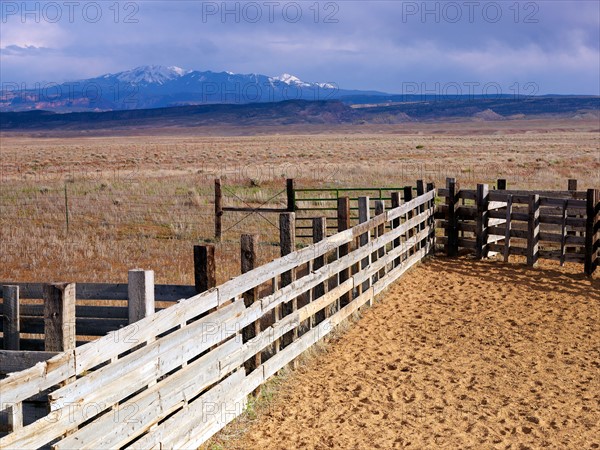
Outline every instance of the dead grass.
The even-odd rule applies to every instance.
[[[464,186],[483,182],[493,184],[497,178],[507,178],[511,188],[565,189],[568,178],[578,178],[581,189],[599,185],[600,153],[597,121],[552,121],[528,121],[359,127],[351,129],[311,129],[308,135],[306,129],[253,130],[257,133],[272,133],[264,136],[202,136],[191,130],[147,131],[145,136],[48,137],[31,135],[3,134],[1,146],[0,223],[1,254],[0,279],[26,281],[126,281],[127,270],[136,266],[155,270],[158,283],[192,283],[192,245],[213,239],[213,177],[222,176],[226,205],[280,206],[285,205],[284,178],[295,178],[298,187],[401,186],[414,183],[419,178],[443,185],[446,176],[456,177]],[[218,283],[239,274],[239,235],[245,232],[261,234],[261,264],[278,255],[277,215],[225,214],[223,243],[217,245]],[[64,191],[66,185],[70,226],[67,234]],[[277,135],[273,132],[298,134]]]

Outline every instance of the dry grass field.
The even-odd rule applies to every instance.
[[[600,145],[598,120],[548,120],[536,120],[339,127],[283,128],[226,128],[117,130],[109,137],[106,131],[77,133],[37,132],[26,134],[3,133],[1,137],[0,236],[2,244],[0,274],[2,280],[37,281],[125,281],[129,268],[139,267],[155,270],[158,283],[192,283],[192,244],[213,239],[213,179],[219,175],[223,180],[225,205],[281,206],[285,205],[285,178],[294,178],[298,187],[402,186],[422,179],[442,185],[447,176],[456,177],[464,186],[484,182],[493,184],[497,178],[508,178],[510,188],[566,189],[567,178],[578,178],[581,189],[600,185]],[[254,215],[226,213],[224,221],[224,240],[217,247],[218,283],[239,274],[239,234],[251,232],[261,234],[261,261],[268,261],[278,254],[277,215]]]

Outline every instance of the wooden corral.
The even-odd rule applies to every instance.
[[[328,237],[326,219],[318,218],[313,221],[313,244],[299,250],[295,248],[295,212],[286,212],[280,217],[282,257],[260,267],[254,267],[256,240],[253,235],[242,238],[242,274],[217,287],[181,300],[172,306],[153,313],[149,297],[160,293],[151,289],[151,276],[141,270],[129,284],[135,286],[136,294],[121,292],[119,299],[135,299],[135,305],[118,311],[120,320],[138,320],[98,339],[78,346],[70,345],[50,358],[0,380],[1,410],[7,417],[8,431],[0,440],[1,448],[195,448],[244,411],[247,396],[278,371],[332,331],[336,326],[367,304],[408,269],[432,252],[435,246],[435,188],[429,184],[427,190],[414,198],[405,194],[404,202],[386,211],[382,201],[376,203],[375,217],[370,218],[369,198],[360,199],[360,224],[350,227],[349,198],[338,198],[338,233]],[[69,318],[78,313],[74,298],[83,297],[76,284],[52,286],[59,293],[39,292],[46,301],[58,305],[60,315],[44,306],[45,319],[60,317],[59,326],[47,325],[46,330],[65,330]],[[46,403],[50,413],[28,418],[24,405],[33,400]],[[210,267],[210,251],[195,251],[198,260]],[[208,287],[210,283],[197,269],[196,285]],[[7,288],[5,297],[14,296],[14,288]]]

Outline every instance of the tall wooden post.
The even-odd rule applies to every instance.
[[[425,186],[423,180],[417,180],[417,198],[425,193]],[[417,212],[419,214],[424,212],[425,208],[425,204],[423,204],[418,207]],[[425,222],[422,222],[417,228],[417,232],[419,232],[425,229]],[[422,240],[417,243],[417,250],[421,249],[422,247],[425,243],[425,239]]]
[[[294,179],[288,179],[287,178],[286,183],[287,208],[288,212],[295,212],[295,190]]]
[[[128,272],[128,315],[130,324],[138,321],[154,313],[155,307],[154,271],[150,270],[137,269],[133,269]]]
[[[506,190],[507,188],[507,183],[506,179],[498,179],[497,182],[497,190]]]
[[[223,214],[222,197],[221,178],[214,179],[214,192],[215,196],[214,200],[215,210],[215,239],[220,242],[222,235],[222,218]]]
[[[327,229],[326,218],[324,217],[313,218],[313,243],[320,242],[326,238]],[[325,282],[318,285],[313,289],[313,299],[317,299],[324,295],[328,290],[328,279]],[[315,314],[315,323],[318,324],[322,322],[325,318],[330,316],[331,308],[327,307]],[[325,255],[314,258],[313,269],[317,270],[321,268],[325,265]]]
[[[435,196],[430,200],[428,207],[429,207],[431,211],[431,215],[428,222],[428,226],[430,227],[430,233],[428,238],[428,242],[431,246],[430,250],[430,254],[434,254],[436,245],[435,238],[435,201],[436,199]],[[426,184],[426,192],[430,192],[435,190],[435,182],[431,182]]]
[[[487,184],[478,184],[476,194],[477,213],[476,222],[476,258],[478,259],[487,258],[489,253],[488,238],[488,220],[489,188]]]
[[[350,228],[350,201],[348,196],[338,198],[337,207],[338,232],[344,231]],[[350,278],[350,269],[348,268],[339,272],[339,284],[341,284]],[[350,301],[350,294],[349,292],[342,295],[339,300],[339,308],[346,306]],[[339,256],[340,258],[347,255],[350,250],[350,243],[339,246]]]
[[[392,210],[400,206],[400,192],[391,192],[391,204]],[[395,218],[397,219],[393,219],[391,225],[392,229],[397,229],[400,225],[400,218]],[[393,246],[394,249],[398,248],[401,244],[401,238],[399,237],[393,240]],[[399,256],[398,258],[394,259],[393,264],[393,268],[397,267],[401,261]]]
[[[458,256],[458,227],[457,202],[457,196],[459,188],[455,178],[446,178],[446,187],[448,191],[448,196],[446,200],[447,209],[446,220],[446,228],[445,233],[447,240],[446,254],[450,257],[454,257]]]
[[[359,223],[364,223],[370,220],[370,200],[368,196],[363,196],[358,198],[359,216]],[[368,244],[370,240],[370,232],[368,231],[359,236],[359,246],[362,247]],[[357,291],[358,295],[367,290],[370,286],[369,280],[367,280],[357,287]],[[363,270],[367,268],[370,264],[370,255],[367,255],[360,263],[360,269]]]
[[[295,213],[282,213],[279,218],[280,238],[280,249],[282,258],[296,250]],[[285,287],[295,281],[296,273],[296,269],[291,270],[281,274],[281,287]],[[297,310],[297,297],[292,300],[282,305],[282,317],[286,317],[287,315],[291,314]],[[293,330],[285,334],[282,341],[285,347],[298,338],[298,327]]]
[[[194,245],[194,270],[195,288],[197,293],[201,293],[213,288],[216,286],[215,245]]]
[[[375,200],[375,215],[378,216],[385,213],[385,203],[381,200]],[[385,224],[377,225],[376,232],[376,238],[381,237],[385,232]],[[377,261],[385,256],[385,247],[378,248],[378,252]],[[381,279],[386,273],[386,268],[385,266],[380,269],[377,279]]]
[[[587,276],[591,276],[595,270],[598,264],[598,238],[597,240],[598,228],[597,219],[599,211],[597,209],[598,203],[600,200],[600,190],[588,189],[586,197],[586,221],[585,244],[585,252],[584,271]]]
[[[528,230],[527,253],[527,265],[532,267],[536,266],[539,255],[539,231],[540,227],[539,222],[540,213],[539,208],[540,203],[539,200],[539,195],[535,194],[530,196],[528,204]]]
[[[44,307],[44,318],[45,350],[48,351],[60,352],[74,349],[76,345],[76,311],[75,307],[76,303],[76,287],[75,283],[55,283],[44,285],[43,289]]]
[[[3,322],[4,349],[9,350],[20,350],[20,321],[19,286],[13,285],[6,285],[2,287],[3,291],[3,309],[4,307]]]
[[[568,191],[574,192],[577,191],[578,183],[577,179],[568,179]],[[568,253],[576,252],[578,247],[571,246],[567,246],[565,252]],[[581,234],[576,231],[572,230],[566,230],[567,236],[577,236]],[[581,216],[571,214],[567,214],[567,218],[576,218]]]
[[[257,252],[259,239],[258,235],[243,234],[240,241],[241,257],[241,272],[246,273],[254,269],[257,265]],[[249,325],[242,330],[242,336],[244,344],[260,334],[260,320]],[[258,288],[255,287],[243,294],[244,302],[246,307],[252,306],[258,299]],[[262,362],[261,352],[258,352],[254,357],[245,362],[245,366],[247,373],[256,369]]]
[[[412,186],[405,186],[403,192],[404,199],[404,203],[410,202],[413,198],[413,193]],[[411,226],[406,232],[405,239],[408,242],[414,235],[414,230]],[[414,245],[408,245],[409,250],[406,254],[406,259],[414,253]],[[413,210],[409,210],[406,215],[406,219],[407,221],[413,218]]]
[[[568,179],[568,190],[571,191],[577,191],[578,182],[577,179]]]

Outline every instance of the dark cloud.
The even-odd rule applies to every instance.
[[[93,22],[92,10],[83,13],[85,1],[70,21],[67,13],[56,23],[29,23],[17,14],[6,16],[5,4],[22,4],[3,1],[2,50],[2,75],[25,80],[47,79],[49,73],[56,74],[63,80],[128,69],[143,64],[177,65],[185,68],[276,75],[287,71],[309,81],[330,81],[344,87],[400,92],[406,83],[424,84],[425,89],[449,83],[499,83],[506,90],[532,83],[539,87],[538,93],[573,93],[600,94],[600,1],[449,2],[363,1],[312,2],[227,2],[223,9],[223,2],[176,1],[121,2],[117,14],[111,2],[101,2],[101,18]],[[38,49],[56,49],[61,57],[39,54]],[[30,58],[31,65],[21,64]],[[27,34],[36,37],[27,41]]]

